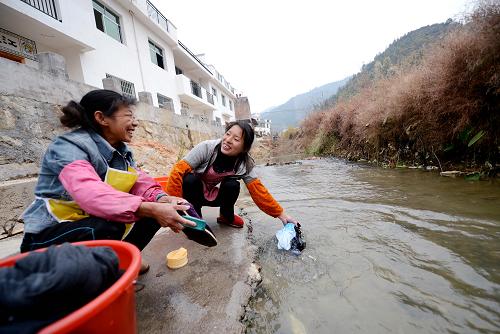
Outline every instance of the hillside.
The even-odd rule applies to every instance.
[[[306,93],[300,94],[290,99],[285,103],[274,108],[268,109],[261,113],[261,117],[264,119],[270,119],[272,123],[272,132],[280,132],[290,126],[295,127],[305,118],[307,114],[313,110],[315,106],[319,105],[337,92],[339,88],[343,86],[347,82],[349,78],[347,78],[340,81],[333,82],[313,89]]]
[[[260,114],[262,118],[271,120],[272,132],[280,132],[291,126],[296,127],[314,109],[324,109],[334,105],[339,98],[348,98],[355,95],[362,89],[368,87],[375,81],[395,75],[400,68],[411,67],[420,64],[422,60],[423,52],[427,46],[440,40],[452,30],[461,24],[449,20],[444,23],[429,25],[410,32],[391,43],[387,49],[375,56],[373,61],[363,66],[360,72],[349,78],[327,84],[291,98],[285,103],[276,107],[267,109]]]
[[[498,111],[500,107],[500,82],[499,78],[500,50],[500,2],[480,2],[473,13],[466,17],[463,25],[450,22],[424,27],[408,34],[396,41],[358,74],[337,94],[336,100],[332,100],[320,110],[308,115],[294,139],[300,139],[307,152],[315,154],[333,155],[355,160],[361,159],[392,166],[431,166],[442,171],[455,169],[469,171],[482,170],[485,174],[494,175],[500,170],[500,119]],[[433,38],[436,42],[430,43]]]
[[[361,90],[368,87],[378,80],[391,77],[395,75],[403,68],[410,68],[421,63],[424,51],[429,45],[443,39],[449,32],[462,25],[449,19],[447,22],[425,26],[410,32],[392,42],[383,52],[375,56],[373,61],[363,66],[360,72],[353,76],[344,86],[340,88],[336,94],[325,100],[320,109],[326,108],[335,104],[340,99],[347,99],[355,95]]]

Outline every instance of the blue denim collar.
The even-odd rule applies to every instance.
[[[92,129],[87,129],[90,136],[97,146],[99,151],[109,164],[117,151],[121,155],[128,160],[130,159],[132,154],[125,142],[121,142],[119,147],[116,149],[100,135]]]

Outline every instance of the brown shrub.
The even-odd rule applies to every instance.
[[[465,160],[470,163],[489,161],[497,164],[499,155],[500,109],[500,3],[496,1],[482,1],[468,18],[462,28],[451,33],[442,41],[427,49],[421,66],[401,69],[398,74],[388,79],[383,79],[366,86],[356,95],[347,100],[341,100],[332,108],[311,114],[301,124],[303,142],[310,147],[313,143],[312,153],[332,153],[344,156],[382,159],[390,161],[419,159],[418,163],[427,163],[437,155],[446,161],[457,162]],[[482,140],[472,141],[477,134]]]

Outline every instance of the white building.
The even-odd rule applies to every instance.
[[[205,64],[177,39],[177,28],[148,0],[0,0],[0,56],[37,67],[36,52],[54,52],[65,57],[67,70],[70,79],[98,87],[103,87],[103,78],[117,78],[123,92],[137,97],[139,92],[150,92],[155,106],[172,109],[177,113],[192,115],[206,121],[221,123],[234,119],[235,90],[213,66]]]
[[[254,128],[254,129],[256,136],[260,137],[265,136],[270,136],[271,134],[271,120],[261,118],[260,114],[252,114],[252,118],[256,120],[257,124]]]

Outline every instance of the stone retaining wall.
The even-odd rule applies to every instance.
[[[41,159],[48,145],[55,136],[67,130],[60,125],[59,120],[61,113],[60,108],[72,99],[79,101],[84,94],[96,88],[85,84],[69,80],[65,70],[64,57],[51,53],[41,53],[39,57],[39,69],[0,58],[0,130],[0,232],[16,230],[15,225],[24,208],[33,200],[33,191]],[[148,103],[139,102],[136,112],[139,123],[132,146],[137,161],[145,169],[157,175],[165,175],[170,169],[172,164],[197,143],[206,139],[220,137],[223,132],[222,127],[212,125],[197,119],[175,114],[172,110],[156,108]],[[150,93],[141,91],[142,95]]]

